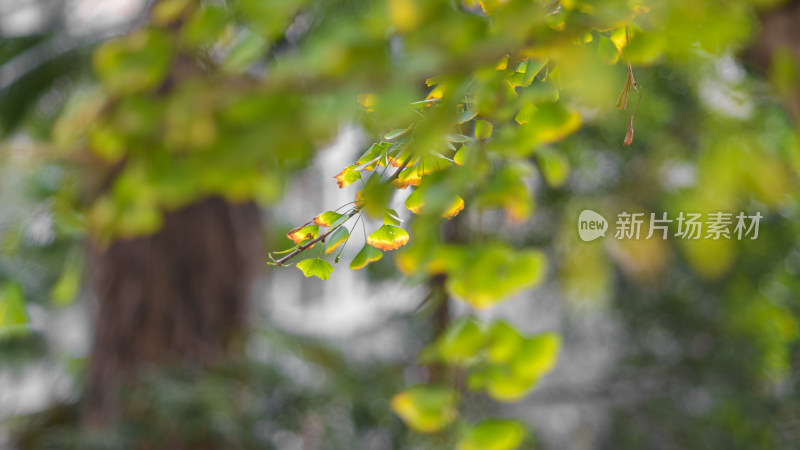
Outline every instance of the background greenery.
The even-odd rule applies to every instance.
[[[0,164],[0,363],[8,380],[23,379],[30,367],[45,367],[62,373],[60,395],[31,414],[4,412],[8,444],[23,448],[157,448],[172,438],[198,448],[661,448],[789,449],[799,440],[798,366],[798,140],[791,112],[797,93],[798,58],[790,45],[774,51],[765,66],[761,24],[769,10],[793,7],[770,2],[472,1],[161,1],[145,8],[111,36],[103,30],[76,36],[61,14],[28,36],[5,35],[0,43],[0,128],[5,139]],[[329,210],[354,213],[341,263],[319,243],[293,260],[307,277],[301,280],[298,269],[265,266],[255,293],[270,300],[245,335],[247,350],[209,368],[175,362],[143,371],[124,397],[126,418],[103,429],[86,429],[79,418],[89,359],[87,345],[65,346],[71,332],[89,329],[92,266],[85,264],[85,245],[105,245],[159,232],[165,215],[211,196],[233,203],[255,201],[264,208],[264,256],[322,236],[324,225],[285,239],[286,232]],[[613,218],[619,212],[760,212],[763,216],[758,240],[602,240],[581,243],[575,231],[578,212],[587,207]],[[303,319],[282,320],[278,305],[304,302],[307,316],[344,296],[361,297],[361,306],[394,301],[399,306],[368,321],[391,338],[380,340],[363,328],[344,337],[303,329]],[[615,108],[630,62],[643,99],[631,90],[627,111]],[[336,145],[324,152],[347,125],[359,130],[359,145]],[[345,274],[362,247],[374,261],[356,275]],[[367,289],[333,287],[338,279],[371,282]],[[633,144],[622,146],[629,120],[635,120]]]

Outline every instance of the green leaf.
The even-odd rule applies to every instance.
[[[10,337],[24,335],[29,333],[29,320],[25,305],[24,293],[18,283],[14,282],[6,282],[0,288],[0,338]]]
[[[554,333],[544,333],[525,339],[518,351],[511,362],[510,367],[515,376],[520,378],[534,380],[551,371],[554,367],[557,361],[561,343],[560,337]]]
[[[415,214],[424,214],[425,202],[425,191],[422,189],[417,189],[406,199],[405,206]],[[451,218],[459,214],[463,210],[465,205],[463,199],[459,196],[451,196],[447,204],[443,205],[443,209],[441,215],[442,218]]]
[[[406,244],[409,239],[408,233],[402,228],[392,225],[383,225],[374,232],[369,235],[367,239],[368,244],[380,250],[392,250],[400,247]]]
[[[446,135],[446,140],[450,142],[462,143],[469,142],[473,141],[474,139],[468,136],[462,135],[463,134],[459,134],[451,135],[453,134],[450,134]]]
[[[319,225],[313,224],[315,225],[307,225],[295,228],[289,231],[286,236],[290,239],[297,244],[308,240],[317,238],[319,235]]]
[[[80,290],[83,270],[83,261],[78,252],[72,254],[67,258],[59,278],[51,290],[51,296],[53,303],[59,306],[66,306],[72,303],[77,296]]]
[[[370,263],[380,260],[384,254],[379,250],[373,246],[366,244],[361,250],[354,258],[351,263],[350,266],[351,269],[355,270],[363,268]]]
[[[457,418],[457,411],[456,406],[458,399],[457,393],[453,389],[425,386],[415,386],[393,396],[391,400],[391,406],[394,412],[413,430],[423,433],[432,433],[442,430]]]
[[[320,226],[329,227],[342,217],[344,215],[331,211],[327,211],[317,216],[313,219],[314,223]]]
[[[383,219],[383,223],[387,225],[398,225],[404,221],[400,218],[398,212],[393,209],[387,209],[384,214]]]
[[[598,36],[597,47],[597,52],[599,59],[605,62],[610,65],[616,64],[619,59],[619,52],[614,44],[609,37],[602,36]]]
[[[226,9],[218,6],[207,6],[195,11],[186,23],[181,29],[181,35],[183,42],[191,46],[211,45],[215,43],[230,21]]]
[[[164,32],[152,29],[143,28],[128,35],[105,43],[94,53],[93,64],[99,78],[109,91],[116,94],[123,94],[151,90],[157,87],[162,83],[169,71],[173,56],[173,51],[170,39]]]
[[[394,130],[388,133],[384,136],[384,139],[389,140],[393,140],[403,135],[410,130],[410,126],[409,128],[401,129]]]
[[[553,188],[558,188],[562,186],[567,179],[570,170],[569,166],[569,162],[565,156],[560,152],[549,148],[541,148],[536,155],[543,176],[548,185]]]
[[[379,157],[387,150],[386,146],[377,143],[370,146],[367,150],[357,161],[357,166],[362,165],[374,160]]]
[[[475,110],[466,109],[459,117],[458,119],[458,123],[461,124],[465,123],[471,120],[475,117],[477,116],[477,111]]]
[[[546,268],[546,259],[543,253],[536,251],[514,251],[501,244],[491,244],[471,249],[465,263],[461,266],[450,269],[446,285],[448,292],[454,297],[464,301],[474,308],[485,309],[508,297],[537,284],[543,279]]]
[[[510,361],[517,352],[523,343],[524,339],[513,326],[502,320],[498,320],[493,323],[488,333],[488,342],[487,354],[488,360],[494,363],[505,363]]]
[[[346,227],[340,227],[335,230],[331,235],[327,237],[327,241],[325,253],[328,254],[332,252],[342,244],[349,238],[350,234]]]
[[[525,71],[525,75],[523,84],[526,86],[531,84],[536,75],[547,65],[548,59],[537,60],[535,59],[531,59],[527,61]]]
[[[311,259],[306,259],[297,263],[297,268],[301,270],[306,277],[316,276],[323,280],[327,280],[334,269],[332,264],[320,258],[315,258]]]
[[[439,355],[443,361],[452,364],[465,364],[478,355],[483,348],[486,342],[486,337],[480,323],[473,317],[465,316],[452,323],[445,332],[439,339],[437,344]]]
[[[475,127],[475,135],[477,139],[485,139],[490,137],[492,133],[493,129],[493,125],[489,122],[484,120],[477,120]]]
[[[338,174],[335,177],[337,181],[339,188],[343,188],[353,183],[361,178],[361,173],[358,169],[358,165],[350,165],[344,169]]]
[[[489,419],[481,422],[474,427],[468,430],[458,444],[458,450],[512,450],[517,449],[525,438],[526,432],[524,425],[517,421],[502,419]]]

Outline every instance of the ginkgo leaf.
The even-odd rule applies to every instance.
[[[561,343],[560,337],[554,333],[543,333],[525,339],[519,349],[510,363],[510,367],[515,376],[526,379],[536,379],[549,372],[553,369],[557,361]]]
[[[511,360],[523,343],[524,339],[514,327],[502,320],[494,322],[488,332],[488,339],[487,356],[490,361],[496,363],[504,363]]]
[[[490,137],[492,133],[493,129],[493,125],[489,122],[485,120],[477,120],[475,126],[475,135],[477,139],[485,139]]]
[[[363,165],[380,157],[386,150],[388,146],[381,145],[376,143],[370,146],[365,152],[357,161],[357,166]]]
[[[398,225],[403,222],[398,213],[393,209],[387,209],[384,214],[383,219],[384,224],[391,225]]]
[[[337,175],[335,177],[337,181],[339,188],[343,188],[353,183],[361,178],[361,174],[359,170],[357,165],[350,165],[344,169]]]
[[[332,252],[342,244],[349,238],[349,231],[344,227],[340,227],[335,230],[331,235],[327,237],[327,241],[325,253],[328,254]]]
[[[0,287],[0,338],[15,335],[25,334],[29,332],[29,320],[25,305],[24,293],[18,283],[12,282],[8,282]]]
[[[474,427],[468,430],[460,441],[457,448],[459,450],[512,450],[516,449],[521,445],[526,433],[524,425],[517,421],[505,419],[489,419],[481,422]]]
[[[475,110],[466,109],[459,117],[458,119],[458,123],[461,124],[465,123],[471,120],[477,115],[477,111]]]
[[[313,219],[314,223],[320,226],[326,227],[330,227],[334,223],[340,218],[342,217],[342,214],[337,213],[332,211],[327,211],[317,216]]]
[[[536,154],[542,174],[545,180],[550,187],[557,188],[561,187],[566,180],[569,174],[569,163],[567,159],[562,153],[549,148],[542,148]]]
[[[403,135],[408,131],[409,131],[410,127],[409,128],[393,130],[393,131],[387,133],[384,137],[384,139],[389,140],[393,140]]]
[[[360,106],[367,112],[375,112],[375,106],[377,103],[377,96],[372,93],[362,93],[357,96],[357,100]]]
[[[354,270],[360,269],[372,262],[378,261],[382,258],[383,254],[380,250],[370,245],[365,245],[352,261],[349,267]]]
[[[446,427],[456,419],[457,415],[456,404],[458,400],[458,395],[454,390],[445,388],[426,386],[415,386],[393,396],[391,400],[391,406],[393,410],[410,428],[422,433],[434,433]]]
[[[423,191],[418,189],[411,194],[406,200],[405,204],[406,208],[416,214],[422,214],[425,204]],[[455,216],[464,209],[465,204],[463,200],[460,196],[456,196],[442,213],[442,218],[451,218]]]
[[[314,258],[312,259],[306,259],[301,261],[296,265],[298,269],[300,269],[306,277],[316,276],[323,280],[327,280],[334,269],[332,264],[320,258]]]
[[[406,244],[409,239],[409,234],[402,228],[392,225],[383,225],[374,232],[369,235],[367,239],[368,244],[380,250],[392,250],[400,247]]]
[[[444,362],[451,363],[462,364],[467,362],[478,354],[483,348],[486,342],[486,337],[480,323],[473,317],[465,316],[451,324],[438,341],[437,344],[439,355]]]
[[[286,236],[296,244],[309,239],[314,239],[319,236],[319,226],[315,224],[313,225],[309,225],[298,227],[289,231]]]
[[[450,142],[463,143],[473,141],[474,139],[468,136],[467,136],[460,134],[454,134],[456,135],[449,134],[451,135],[446,135],[446,140]]]
[[[405,189],[409,186],[415,186],[419,185],[422,179],[423,172],[420,166],[416,166],[414,167],[409,167],[403,170],[398,176],[395,180],[392,180],[392,184],[399,189]]]

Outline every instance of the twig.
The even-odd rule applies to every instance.
[[[316,238],[306,243],[307,244],[300,245],[294,250],[286,256],[274,262],[276,266],[282,266],[285,262],[302,252],[306,250],[318,242],[322,241],[326,238],[333,232],[340,227],[343,226],[346,220],[342,222],[342,223],[335,227],[333,227],[328,230],[323,234]],[[357,207],[347,213],[348,219],[351,218],[360,211],[361,207]]]

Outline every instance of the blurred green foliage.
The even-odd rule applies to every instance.
[[[298,253],[310,252],[297,266],[307,277],[329,278],[362,213],[379,222],[349,266],[360,270],[398,248],[395,264],[411,281],[443,276],[445,293],[477,310],[486,309],[550,278],[558,279],[571,308],[614,308],[623,321],[628,341],[621,367],[663,372],[663,391],[643,394],[640,404],[616,410],[610,440],[612,448],[788,448],[779,426],[798,417],[796,355],[798,334],[795,276],[798,271],[797,134],[760,79],[747,74],[734,57],[756,33],[756,13],[769,2],[729,1],[428,1],[226,1],[163,0],[155,4],[149,24],[102,44],[91,59],[98,84],[68,104],[50,136],[59,156],[73,164],[79,177],[85,232],[101,243],[151,233],[160,228],[164,213],[209,196],[273,205],[283,198],[290,175],[310,164],[316,150],[332,140],[343,122],[356,123],[376,141],[346,167],[331,168],[339,187],[353,193],[354,204],[320,214],[286,234],[294,246],[271,257],[275,265],[291,264]],[[388,375],[376,396],[386,401],[371,413],[409,446],[512,449],[524,444],[526,426],[509,419],[487,419],[473,425],[460,414],[481,391],[496,401],[520,400],[555,366],[562,339],[553,333],[524,336],[509,323],[466,316],[449,324],[420,357],[419,364],[438,364],[465,381],[465,386],[437,383],[401,388],[405,381]],[[579,210],[586,208],[604,211],[678,212],[759,211],[765,216],[759,240],[647,240],[580,242],[573,226]],[[177,418],[196,431],[208,422],[222,427],[194,437],[249,449],[253,426],[230,401],[229,381],[201,380],[187,388],[163,379],[144,385],[142,417]],[[81,258],[70,256],[48,291],[56,304],[68,304],[80,288]],[[0,309],[0,325],[26,324],[19,285],[8,282]],[[309,417],[304,390],[288,387],[297,416],[283,416],[287,427],[301,426]],[[369,394],[338,386],[314,402],[361,401]],[[774,78],[778,93],[791,92],[792,64],[779,62]],[[385,415],[390,406],[413,431],[441,434],[416,442]],[[162,436],[175,430],[151,429],[149,420],[117,435]],[[457,239],[442,238],[442,219],[460,221],[467,230]],[[404,204],[415,216],[404,224],[389,203],[410,190]],[[637,115],[632,146],[622,145],[633,112]],[[360,380],[341,365],[333,383]],[[616,111],[620,89],[630,96],[628,112]],[[273,418],[275,410],[254,408],[251,420]],[[332,434],[325,448],[352,448]],[[690,395],[712,400],[696,407],[686,406]],[[263,399],[277,393],[269,389],[248,394]],[[51,195],[77,199],[74,183],[65,193]],[[483,218],[506,218],[483,227]]]

